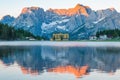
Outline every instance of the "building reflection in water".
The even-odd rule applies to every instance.
[[[66,47],[48,46],[33,46],[27,47],[21,46],[17,47],[18,46],[14,47],[0,47],[0,59],[1,63],[0,64],[6,64],[9,68],[9,65],[11,65],[15,63],[17,63],[20,67],[23,74],[27,74],[38,75],[43,73],[44,71],[45,70],[49,72],[62,73],[68,73],[73,74],[77,77],[82,77],[82,76],[87,74],[89,71],[96,70],[108,73],[112,73],[116,72],[116,70],[120,68],[120,50],[119,48],[107,47]]]

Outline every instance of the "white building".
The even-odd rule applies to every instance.
[[[107,35],[100,35],[99,38],[100,40],[104,40],[108,39]]]
[[[94,36],[90,36],[89,39],[90,40],[97,40],[97,37],[93,35]]]

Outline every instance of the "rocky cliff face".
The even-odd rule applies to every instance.
[[[51,11],[59,15],[64,15],[69,16],[78,15],[76,14],[81,15],[89,16],[89,14],[90,14],[92,10],[87,6],[81,5],[82,4],[77,4],[74,8],[64,9],[52,9],[48,10]]]
[[[50,38],[52,33],[57,32],[65,32],[70,34],[71,35],[71,39],[88,39],[90,35],[95,35],[97,31],[102,30],[120,28],[120,13],[119,13],[113,8],[107,8],[109,9],[95,11],[90,8],[90,7],[79,4],[77,4],[74,8],[64,9],[51,9],[44,11],[44,9],[37,7],[29,7],[23,8],[23,9],[20,15],[16,18],[15,18],[8,16],[2,17],[4,18],[0,21],[3,23],[7,23],[10,25],[14,26],[16,29],[21,28],[25,30],[27,30],[31,32],[35,35],[40,36],[44,36]]]
[[[32,7],[28,8],[24,8],[21,13],[20,16],[19,15],[13,23],[13,26],[15,26],[15,28],[22,28],[26,30],[28,30],[34,34],[34,35],[38,35],[41,34],[41,26],[45,19],[45,13],[43,9],[41,8],[35,7]]]

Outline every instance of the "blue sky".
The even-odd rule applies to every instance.
[[[45,9],[54,8],[69,8],[73,7],[78,3],[89,6],[90,7],[94,10],[105,9],[110,7],[114,7],[116,10],[120,12],[120,0],[0,0],[0,18],[5,15],[9,14],[16,17],[17,16],[19,15],[23,7],[24,9],[24,7],[37,6]]]

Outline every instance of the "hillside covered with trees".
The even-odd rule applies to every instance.
[[[120,37],[120,30],[119,29],[115,29],[113,30],[109,30],[99,31],[96,33],[96,37],[99,37],[101,35],[107,35],[108,38],[116,38]]]
[[[10,26],[9,26],[6,24],[4,24],[0,23],[0,40],[27,40],[32,39],[39,40],[43,39],[43,38],[36,36],[35,36],[31,33],[27,31],[20,29],[14,29],[14,27]]]

